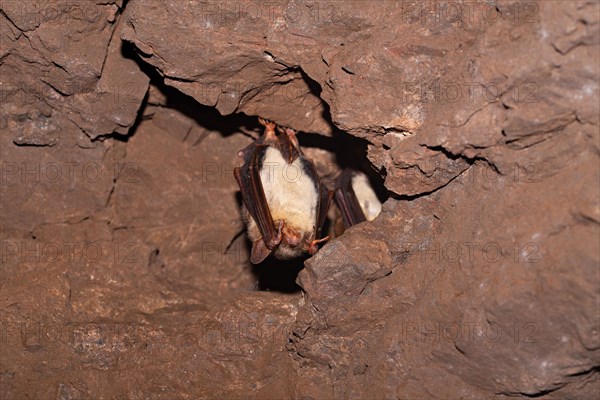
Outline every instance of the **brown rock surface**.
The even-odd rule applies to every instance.
[[[600,389],[600,196],[599,131],[600,7],[595,1],[460,2],[348,1],[211,2],[168,0],[107,0],[87,2],[0,2],[1,174],[0,247],[0,395],[1,399],[329,398],[467,399],[498,398],[595,399]],[[303,265],[274,261],[252,268],[239,211],[240,200],[232,174],[238,150],[248,144],[257,129],[256,114],[301,131],[300,140],[328,182],[345,163],[361,164],[355,149],[368,147],[365,156],[382,176],[390,196],[376,220],[356,226],[331,241]]]

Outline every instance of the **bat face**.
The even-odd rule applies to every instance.
[[[264,135],[244,149],[239,154],[245,161],[243,166],[235,169],[234,173],[242,194],[244,205],[242,212],[248,229],[248,234],[252,242],[251,262],[255,264],[260,263],[271,253],[277,258],[286,259],[297,257],[305,253],[314,254],[318,249],[318,243],[328,239],[318,239],[331,197],[329,191],[321,184],[312,161],[305,157],[300,148],[294,131],[290,129],[279,129],[280,135],[275,134],[275,123],[259,120],[266,127]]]

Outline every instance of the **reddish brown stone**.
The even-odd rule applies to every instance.
[[[277,2],[205,2],[170,0],[115,0],[86,3],[5,1],[0,4],[1,174],[0,247],[0,398],[5,399],[40,398],[145,398],[464,399],[497,398],[594,399],[599,389],[600,222],[599,121],[600,10],[594,1],[468,2],[435,1],[319,2],[288,0]],[[323,246],[293,280],[302,263],[271,261],[257,268],[250,265],[233,169],[240,161],[235,154],[256,136],[257,114],[300,131],[299,139],[329,185],[343,164],[369,161],[382,176],[390,196],[376,220],[355,226]],[[369,149],[363,161],[358,147]]]

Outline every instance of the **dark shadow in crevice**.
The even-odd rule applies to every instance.
[[[261,291],[274,291],[284,293],[294,293],[298,292],[302,289],[297,285],[296,280],[298,273],[303,269],[304,259],[300,258],[291,260],[278,260],[270,256],[261,263],[257,265],[251,264],[251,270],[256,279],[256,290]],[[244,238],[245,254],[250,255],[252,244],[247,235],[244,228]],[[236,196],[238,207],[242,208],[242,202],[241,193],[237,191]]]
[[[298,293],[301,289],[296,282],[297,275],[304,268],[304,259],[301,258],[289,260],[278,260],[270,256],[259,265],[253,265],[253,272],[257,278],[257,290],[262,291],[274,291],[284,293]]]
[[[150,84],[155,86],[159,90],[166,100],[165,104],[158,105],[176,110],[193,120],[200,126],[210,131],[215,131],[226,137],[244,130],[249,131],[260,131],[260,126],[256,117],[249,116],[243,113],[238,113],[227,115],[221,115],[215,107],[206,106],[200,103],[190,96],[173,87],[169,86],[164,83],[164,78],[156,68],[144,61],[144,57],[139,54],[133,44],[128,42],[123,42],[122,51],[124,57],[136,61],[139,67],[146,75],[150,77]],[[142,121],[144,112],[148,104],[147,98],[141,107],[139,114]],[[133,126],[130,130],[129,136],[133,136],[136,131]]]
[[[340,171],[347,168],[364,172],[368,177],[372,187],[382,203],[390,197],[388,192],[384,185],[385,174],[385,170],[379,171],[374,168],[367,158],[368,141],[345,133],[339,130],[331,137],[327,137],[319,134],[303,133],[298,133],[298,138],[301,146],[308,148],[317,148],[325,150],[335,154],[336,165]]]
[[[224,137],[245,132],[257,132],[257,136],[263,130],[256,116],[249,116],[243,113],[221,115],[215,107],[202,105],[192,97],[164,83],[164,78],[158,70],[144,60],[145,56],[139,53],[131,42],[123,42],[122,51],[124,57],[136,61],[139,67],[150,79],[150,84],[157,88],[166,99],[164,104],[154,104],[149,102],[149,93],[147,93],[140,109],[135,123],[126,135],[113,135],[112,139],[127,141],[135,134],[141,122],[153,117],[146,112],[149,105],[174,109],[193,120],[200,126],[210,131],[218,132]],[[298,138],[301,146],[319,148],[334,153],[339,170],[350,168],[364,171],[372,182],[373,187],[383,202],[389,196],[383,185],[382,171],[376,171],[367,159],[367,141],[348,134],[340,130],[333,124],[328,104],[323,101],[324,108],[323,117],[331,127],[332,136],[328,137],[315,133],[298,132]],[[290,260],[278,260],[270,256],[262,264],[251,266],[257,281],[257,289],[263,291],[274,291],[286,293],[295,293],[301,290],[296,281],[297,276],[303,267],[305,258]],[[321,86],[298,68],[298,70],[314,95],[320,99]],[[247,254],[250,254],[251,244],[244,233]],[[236,197],[239,206],[243,205],[239,191]],[[325,226],[324,233],[329,230]]]
[[[335,154],[337,164],[341,170],[347,168],[358,170],[363,172],[368,176],[369,180],[379,199],[382,203],[389,198],[389,194],[384,185],[386,174],[385,169],[377,170],[370,162],[367,157],[367,153],[369,142],[366,140],[349,134],[339,129],[333,122],[330,107],[328,103],[322,100],[321,101],[324,107],[322,116],[331,128],[332,136],[328,137],[317,134],[302,133],[298,135],[301,146],[320,148],[331,152]],[[301,74],[312,94],[320,99],[322,89],[318,83],[307,75],[304,71],[300,70]]]

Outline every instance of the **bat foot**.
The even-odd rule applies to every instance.
[[[276,137],[276,133],[275,132],[276,128],[276,124],[273,122],[259,117],[258,120],[261,125],[265,126],[265,138],[268,139],[272,139]]]
[[[296,131],[290,128],[285,127],[287,128],[278,128],[280,132],[281,132],[287,135],[288,139],[293,143],[296,148],[299,148],[299,143],[296,135]]]
[[[258,117],[258,120],[261,125],[265,126],[272,125],[270,124],[275,125],[273,122],[261,117]]]
[[[325,237],[320,239],[311,241],[309,246],[308,249],[309,254],[314,255],[318,250],[318,244],[322,243],[330,239],[330,237],[329,235]]]
[[[283,132],[287,134],[290,138],[295,138],[296,136],[296,131],[288,127],[286,127],[281,129],[282,131]]]

